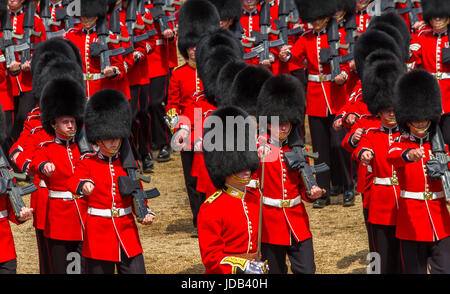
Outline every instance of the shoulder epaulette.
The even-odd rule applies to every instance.
[[[218,190],[206,199],[205,203],[211,203],[217,199],[221,194],[222,196],[223,191],[222,190]]]
[[[87,159],[88,159],[96,155],[96,152],[89,152],[91,153],[86,153],[81,155],[80,158],[80,160]]]
[[[186,65],[188,63],[186,62],[184,63],[183,63],[175,67],[173,70],[174,71]]]

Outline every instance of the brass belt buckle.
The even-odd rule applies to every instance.
[[[290,200],[281,200],[281,208],[289,208],[290,206]]]
[[[320,74],[319,75],[319,81],[321,82],[325,82],[327,80],[326,75]]]
[[[443,76],[443,73],[441,72],[437,72],[435,75],[435,76],[437,80],[441,80]]]
[[[114,217],[119,217],[119,209],[117,208],[112,208],[111,211],[111,216]]]
[[[72,194],[72,199],[77,199],[81,198],[81,196],[76,194]]]
[[[91,81],[95,78],[94,77],[91,73],[88,73],[84,76],[86,76],[86,80]]]
[[[424,199],[427,200],[432,200],[433,193],[431,192],[424,192],[423,195],[424,195]]]
[[[398,179],[397,177],[391,177],[390,179],[391,185],[398,185],[399,184]]]

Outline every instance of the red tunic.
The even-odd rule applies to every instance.
[[[307,92],[306,114],[312,116],[325,117],[330,114],[334,114],[344,105],[348,98],[345,85],[338,85],[329,78],[324,81],[311,81],[311,74],[317,77],[322,76],[326,77],[331,74],[331,68],[330,64],[322,65],[319,60],[321,49],[329,48],[326,33],[317,34],[312,31],[308,31],[301,36],[296,42],[294,46],[291,50],[292,58],[297,59],[306,58],[307,64],[307,69],[310,76],[308,81]],[[349,69],[348,64],[341,64],[341,71],[345,71],[348,75]],[[340,54],[345,56],[345,52],[341,49]]]
[[[3,110],[5,111],[9,111],[14,110],[14,104],[12,84],[12,80],[9,76],[10,74],[6,66],[6,60],[0,62],[0,104]],[[2,51],[0,49],[0,59],[6,58],[5,57]],[[3,38],[3,34],[0,30],[0,38]]]
[[[124,250],[128,257],[134,257],[142,252],[137,226],[134,219],[133,213],[118,217],[108,218],[102,216],[92,215],[88,213],[85,224],[85,230],[82,255],[88,258],[118,262],[120,261],[121,251],[120,247]],[[117,179],[121,176],[127,176],[127,172],[123,169],[120,161],[117,156],[112,158],[104,156],[100,153],[85,156],[76,164],[75,173],[68,182],[68,189],[75,194],[81,194],[81,185],[87,181],[93,182],[95,185],[93,192],[88,196],[84,197],[87,202],[87,207],[99,209],[126,208],[132,207],[132,197],[122,197],[119,192]]]
[[[430,158],[431,145],[428,136],[423,139],[419,139],[411,135],[408,137],[400,137],[399,142],[395,142],[389,150],[388,161],[396,167],[402,197],[399,200],[399,208],[397,218],[396,238],[415,241],[433,242],[444,238],[450,236],[450,215],[446,203],[445,197],[432,200],[404,198],[403,192],[417,192],[421,194],[425,192],[442,192],[442,184],[440,180],[431,180],[426,173],[426,163]],[[424,152],[424,157],[420,160],[416,162],[411,162],[407,159],[406,155],[409,149],[421,148]]]
[[[10,226],[9,221],[19,224],[15,218],[15,215],[11,206],[9,199],[7,195],[0,195],[0,263],[1,263],[17,258],[16,254],[14,242],[13,237]]]
[[[87,211],[86,201],[83,198],[70,200],[52,197],[51,191],[68,192],[67,181],[73,176],[75,167],[80,158],[80,153],[77,144],[72,140],[69,142],[55,138],[54,140],[41,143],[39,148],[36,152],[30,167],[33,172],[37,174],[44,180],[49,192],[49,197],[47,216],[47,221],[44,234],[47,238],[70,241],[82,241],[83,237],[84,223]],[[41,173],[41,167],[48,162],[52,162],[55,166],[55,170],[50,178]]]
[[[361,139],[357,147],[353,153],[353,158],[359,161],[361,154],[365,151],[369,151],[373,152],[374,156],[370,164],[372,168],[372,177],[375,182],[371,185],[369,190],[364,194],[369,198],[369,202],[368,206],[369,210],[368,222],[374,224],[396,226],[396,221],[398,206],[398,199],[400,196],[400,189],[398,184],[383,183],[387,179],[397,178],[395,168],[387,160],[389,150],[394,141],[400,134],[398,127],[393,129],[389,129],[382,126],[379,130],[373,129],[368,131]]]
[[[203,263],[206,269],[205,273],[210,274],[227,274],[232,273],[233,266],[228,263],[224,263],[227,257],[250,253],[255,253],[257,250],[257,241],[259,217],[259,198],[240,192],[236,192],[236,195],[231,194],[225,187],[225,191],[218,191],[211,196],[204,202],[200,208],[198,216],[198,235],[200,251]]]
[[[120,91],[130,100],[130,92],[128,82],[126,78],[126,72],[122,55],[114,56],[110,58],[111,66],[114,66],[118,68],[118,75],[112,79],[103,77],[94,80],[90,79],[90,75],[97,75],[101,74],[101,66],[99,57],[91,57],[90,50],[90,45],[93,43],[98,41],[95,27],[87,31],[83,28],[73,29],[65,33],[64,38],[65,38],[73,42],[79,49],[82,57],[83,65],[83,71],[85,76],[86,86],[86,94],[88,98],[100,90],[107,88],[111,88]],[[108,46],[110,50],[120,48],[120,44],[108,43]],[[110,35],[111,39],[117,40],[117,35]]]
[[[277,245],[291,245],[291,233],[298,243],[312,237],[309,225],[309,218],[303,202],[300,199],[300,203],[292,207],[285,207],[281,208],[265,204],[263,206],[262,242]],[[265,160],[264,165],[264,182],[261,187],[264,197],[279,200],[291,200],[300,197],[304,200],[308,201],[305,197],[305,189],[299,171],[288,171],[284,157],[284,153],[291,150],[287,144],[284,145],[280,148],[272,144],[269,139],[271,153]],[[258,170],[258,177],[262,179],[262,162]]]
[[[259,22],[259,4],[252,12],[245,11],[244,9],[240,19],[241,25],[244,31],[242,41],[244,53],[249,53],[253,45],[249,38],[252,38],[252,31],[260,31]],[[259,64],[259,57],[255,57],[250,59],[244,60],[250,65],[255,65]]]
[[[447,33],[440,35],[430,30],[423,30],[412,39],[410,47],[413,54],[409,62],[416,62],[416,67],[420,64],[422,68],[433,74],[438,80],[441,89],[443,114],[450,113],[450,101],[449,97],[450,89],[450,64],[444,64],[442,60],[442,50],[449,47],[449,38]]]

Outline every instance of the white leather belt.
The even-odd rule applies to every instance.
[[[441,192],[415,192],[403,191],[402,189],[401,193],[401,197],[406,198],[420,200],[433,200],[441,198],[444,198],[445,196],[444,192],[440,191]]]
[[[8,211],[6,210],[2,210],[4,211],[0,211],[0,219],[8,217]]]
[[[381,178],[375,177],[373,181],[374,184],[379,185],[383,185],[387,186],[398,185],[398,179],[393,177],[383,178]]]
[[[156,41],[156,45],[159,46],[163,45],[164,44],[164,40],[162,39],[157,39]]]
[[[437,80],[448,79],[450,79],[450,73],[438,72],[436,73],[432,73],[434,77],[435,76]]]
[[[296,198],[292,199],[284,199],[286,200],[280,199],[275,199],[267,197],[263,197],[263,203],[270,206],[281,208],[290,208],[295,206],[301,203],[301,196],[297,196]]]
[[[245,186],[249,188],[253,188],[255,189],[259,188],[259,180],[252,179],[251,181]]]
[[[121,217],[130,214],[132,211],[131,205],[130,207],[124,208],[101,209],[94,208],[92,207],[88,207],[88,214],[96,216],[107,217],[105,218]]]
[[[6,62],[6,59],[4,55],[0,55],[0,63],[2,63]]]
[[[83,73],[83,77],[86,82],[86,80],[88,81],[92,81],[99,80],[104,78],[106,77],[102,74],[100,73],[93,73],[95,74],[89,73]]]
[[[73,200],[79,198],[81,197],[77,195],[73,195],[71,192],[67,191],[59,191],[49,190],[49,197],[52,198],[56,199]]]
[[[320,82],[331,81],[331,74],[325,75],[321,74],[317,75],[309,74],[308,77],[308,81],[316,82]]]

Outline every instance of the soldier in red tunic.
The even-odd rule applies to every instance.
[[[437,126],[439,122],[441,109],[441,91],[437,80],[428,72],[424,70],[416,70],[403,75],[396,84],[394,105],[396,118],[399,126],[407,133],[391,146],[388,156],[388,162],[396,168],[400,190],[396,226],[396,236],[400,241],[402,264],[403,272],[409,274],[426,274],[428,270],[432,273],[450,273],[450,215],[448,210],[441,180],[431,178],[427,162],[431,159],[432,149],[431,139],[435,134]],[[448,156],[448,147],[446,147]]]
[[[450,91],[450,77],[449,50],[450,44],[448,26],[450,19],[450,1],[422,0],[422,4],[424,21],[426,22],[428,28],[419,32],[413,39],[410,46],[412,53],[410,62],[415,64],[415,68],[421,68],[430,72],[438,79],[442,94],[442,118],[440,123],[446,144],[450,144],[450,100],[447,95]]]
[[[17,262],[13,237],[10,226],[9,221],[13,222],[16,224],[20,224],[32,218],[33,213],[33,209],[25,207],[20,211],[20,217],[16,218],[7,194],[2,194],[0,197],[0,274],[16,274]],[[6,138],[5,117],[0,105],[0,143],[3,143]],[[2,184],[2,193],[6,193],[6,185]]]
[[[279,274],[287,274],[286,256],[290,259],[292,272],[298,274],[311,274],[315,273],[314,251],[308,216],[303,200],[311,202],[321,197],[326,191],[318,186],[312,186],[310,191],[306,191],[301,175],[297,167],[289,165],[287,160],[288,154],[292,154],[292,148],[297,143],[294,138],[302,116],[304,96],[304,87],[297,79],[291,76],[282,74],[268,79],[263,85],[258,97],[257,110],[260,125],[263,117],[267,117],[267,141],[262,143],[258,150],[261,161],[258,173],[263,198],[262,235],[262,245],[261,249],[263,258],[269,261],[270,273]],[[273,119],[278,117],[278,122]],[[259,125],[259,130],[264,127]]]
[[[259,163],[256,148],[256,127],[252,120],[248,118],[248,114],[239,108],[232,106],[225,106],[215,111],[206,119],[216,122],[220,121],[222,124],[218,127],[216,123],[208,124],[204,131],[204,155],[206,168],[214,185],[219,190],[208,197],[201,207],[198,217],[198,233],[200,251],[206,274],[215,274],[246,273],[251,274],[261,274],[267,272],[267,264],[256,255],[257,251],[260,198],[246,192],[246,186],[250,181],[252,173],[258,169]],[[211,133],[216,133],[224,139],[218,144],[207,139]],[[230,119],[234,119],[234,123],[239,119],[248,122],[244,125],[226,123]],[[236,130],[243,130],[242,134]]]
[[[19,74],[10,76],[14,100],[14,124],[11,135],[14,141],[16,140],[22,131],[23,125],[28,113],[35,107],[36,103],[33,97],[32,92],[31,60],[26,60],[23,55],[16,53],[16,61],[11,64],[11,69],[16,68],[17,64],[21,70]],[[27,10],[31,8],[30,0],[8,0],[8,6],[11,22],[13,29],[13,41],[19,43],[24,36],[24,18]],[[30,42],[29,46],[33,47],[38,43],[46,39],[46,32],[41,18],[35,12],[33,31],[30,37]],[[32,59],[33,49],[30,53]]]
[[[363,85],[364,100],[372,114],[380,118],[381,127],[366,130],[353,154],[353,158],[358,161],[364,166],[370,166],[373,177],[373,183],[364,196],[369,198],[368,209],[368,226],[372,251],[380,254],[380,266],[379,273],[384,274],[393,274],[400,273],[400,256],[399,241],[395,236],[397,211],[400,192],[395,168],[387,160],[388,153],[395,139],[401,135],[397,124],[393,107],[393,99],[395,83],[405,71],[404,65],[397,59],[385,60],[381,59],[370,64],[364,74]]]
[[[81,247],[83,239],[84,222],[87,211],[85,201],[74,196],[67,188],[67,181],[74,173],[74,168],[81,155],[76,138],[83,125],[83,114],[86,102],[85,90],[82,85],[82,73],[80,67],[76,75],[68,71],[62,66],[50,76],[40,95],[41,119],[44,130],[54,136],[52,140],[40,143],[30,164],[30,170],[41,178],[48,189],[48,202],[47,219],[44,232],[47,242],[51,267],[51,273],[58,274],[65,274],[72,269],[79,274],[82,270],[82,260],[80,255],[76,256],[76,252],[81,253]],[[72,263],[75,257],[74,268],[68,266]],[[67,94],[61,96],[62,91]]]
[[[75,166],[75,172],[68,182],[68,188],[72,193],[84,196],[88,205],[85,226],[82,254],[86,259],[86,274],[114,274],[115,268],[121,274],[145,274],[145,267],[138,230],[133,214],[132,197],[122,195],[119,190],[118,177],[127,176],[127,171],[123,169],[119,151],[123,140],[128,140],[131,134],[131,114],[129,105],[123,94],[116,90],[106,89],[95,93],[86,106],[85,119],[86,134],[88,141],[100,147],[98,152],[84,156]],[[150,210],[141,223],[147,225],[151,224],[155,216]]]
[[[342,132],[335,132],[332,128],[332,123],[336,112],[348,101],[345,86],[349,71],[348,63],[339,64],[341,72],[332,81],[330,64],[322,64],[320,60],[321,50],[329,48],[327,30],[327,26],[330,19],[337,9],[335,1],[303,1],[297,0],[297,6],[303,8],[299,10],[301,19],[312,24],[313,29],[304,33],[296,42],[293,47],[284,45],[280,52],[280,60],[285,61],[306,58],[307,63],[306,67],[309,73],[306,100],[306,116],[308,114],[313,150],[319,153],[318,163],[324,162],[332,169],[317,176],[319,185],[329,191],[331,184],[344,186],[344,202],[352,205],[354,197],[353,190],[353,184],[350,171],[350,158],[340,146]],[[314,204],[314,208],[321,208],[330,203],[328,192],[321,199],[317,199]],[[344,178],[338,183],[336,173]],[[339,49],[339,55],[345,55],[345,50]]]
[[[175,137],[182,134],[188,138],[186,129],[178,128],[179,118],[187,116],[194,102],[193,98],[203,91],[203,85],[197,72],[195,53],[197,44],[203,35],[219,29],[219,16],[217,10],[213,4],[206,0],[189,0],[183,4],[179,11],[178,32],[178,46],[181,56],[186,60],[185,64],[173,69],[169,84],[168,102],[166,108],[168,122],[172,133],[178,133]],[[190,206],[193,216],[194,235],[196,235],[195,229],[197,226],[197,215],[201,204],[204,200],[204,195],[196,189],[197,185],[197,178],[191,175],[194,157],[193,140],[189,140],[190,142],[180,151],[185,182]],[[192,130],[193,121],[188,127]]]

